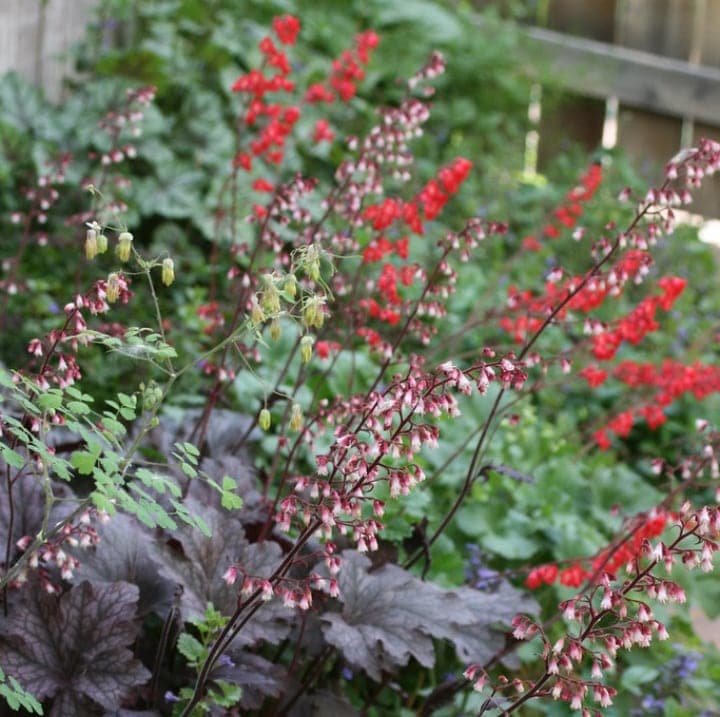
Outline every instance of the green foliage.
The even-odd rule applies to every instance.
[[[58,108],[12,74],[0,79],[0,217],[18,208],[20,193],[61,149],[76,155],[67,183],[76,186],[110,144],[96,126],[98,118],[118,107],[125,88],[144,82],[158,87],[157,103],[147,108],[137,154],[124,168],[133,181],[108,197],[128,204],[120,219],[137,235],[129,276],[137,299],[112,311],[123,330],[96,322],[77,335],[85,378],[78,386],[43,388],[22,374],[0,369],[4,430],[0,459],[18,480],[1,488],[23,505],[19,519],[0,512],[0,531],[12,550],[2,585],[21,575],[31,555],[73,517],[92,507],[113,517],[92,557],[80,557],[89,579],[105,586],[137,582],[139,595],[123,593],[123,615],[136,604],[148,642],[159,621],[180,618],[185,627],[166,653],[177,674],[165,679],[180,697],[173,714],[179,714],[194,696],[189,683],[198,676],[238,605],[238,591],[223,575],[236,562],[267,579],[293,545],[267,527],[271,476],[294,479],[277,468],[289,439],[282,432],[292,402],[306,407],[384,387],[376,381],[381,359],[350,341],[329,358],[304,364],[296,347],[303,331],[300,302],[282,290],[281,337],[270,342],[250,318],[236,321],[219,344],[209,337],[199,309],[232,294],[227,269],[248,269],[246,257],[216,268],[211,258],[235,242],[252,240],[256,228],[223,218],[219,198],[236,148],[238,102],[228,89],[236,77],[261,61],[257,44],[274,14],[294,9],[281,0],[104,1],[78,57],[88,76]],[[501,415],[466,498],[452,522],[431,547],[427,541],[455,503],[498,388],[460,401],[463,421],[439,418],[440,444],[415,458],[428,477],[424,485],[397,501],[383,483],[371,495],[386,504],[379,565],[349,550],[339,600],[326,597],[301,630],[296,656],[288,656],[292,613],[267,608],[228,650],[226,672],[214,674],[193,715],[224,708],[251,710],[284,694],[282,667],[329,651],[316,673],[361,707],[378,697],[368,714],[407,714],[462,662],[488,658],[505,640],[494,625],[534,606],[520,591],[529,567],[595,555],[622,529],[623,519],[660,503],[670,487],[647,468],[649,456],[675,460],[696,416],[696,402],[683,398],[668,410],[668,421],[658,432],[638,428],[611,453],[594,451],[589,441],[594,428],[627,400],[621,386],[610,383],[591,395],[584,383],[555,375],[552,368],[537,390],[501,403]],[[477,169],[442,219],[427,225],[434,238],[469,215],[509,219],[509,233],[483,243],[479,260],[458,267],[458,287],[429,349],[413,344],[434,367],[446,359],[475,361],[486,344],[507,352],[516,348],[496,324],[511,285],[539,290],[548,268],[560,265],[577,274],[587,270],[587,256],[566,236],[532,253],[522,250],[522,237],[541,228],[588,160],[576,153],[558,161],[544,177],[527,178],[522,172],[530,81],[515,63],[516,34],[491,14],[480,24],[464,5],[418,0],[404,2],[319,0],[303,8],[303,38],[293,59],[301,76],[318,82],[357,29],[378,29],[383,41],[357,98],[327,113],[333,125],[358,135],[373,122],[377,105],[398,102],[397,77],[412,75],[432,47],[443,49],[451,69],[424,135],[415,144],[418,174],[411,191],[458,153],[473,159]],[[77,232],[61,220],[88,211],[85,195],[65,191],[49,219],[50,246],[32,252],[4,217],[0,229],[14,239],[2,258],[15,257],[28,292],[7,298],[2,360],[12,367],[25,365],[28,340],[56,328],[76,290],[118,268],[113,254],[82,261]],[[656,275],[681,270],[693,280],[662,329],[624,356],[675,355],[710,363],[717,358],[714,258],[691,229],[682,229],[656,252]],[[343,151],[312,142],[313,110],[307,110],[282,169],[267,172],[274,183],[300,172],[329,181]],[[207,407],[208,382],[197,368],[236,350],[241,357],[235,377],[211,389],[232,414],[253,415],[267,405],[272,427],[262,436],[235,421],[225,426],[191,407]],[[617,188],[638,182],[622,156],[604,155],[607,179],[582,221],[598,237],[610,221],[624,226],[633,211],[617,204]],[[658,679],[674,647],[620,662],[617,676],[624,693],[612,715],[631,714]],[[694,715],[716,691],[718,672],[707,660],[686,687],[667,687],[665,715]],[[496,581],[486,592],[469,588],[468,545],[479,548]],[[696,575],[681,579],[688,594],[710,614],[718,606],[716,583]],[[314,457],[329,449],[330,436],[293,446],[293,471],[314,471]],[[328,292],[335,268],[363,278],[359,257],[322,257],[320,286]],[[12,677],[0,673],[0,693],[12,708],[42,709]],[[557,357],[572,349],[579,336],[551,328],[543,338],[543,352]],[[115,589],[77,581],[60,600],[73,601],[84,591],[93,605]],[[574,590],[556,586],[538,592],[541,614],[548,615]],[[439,716],[480,711],[482,698],[465,690]],[[597,315],[608,319],[631,310],[643,292],[637,289]],[[166,255],[175,260],[176,282],[159,292],[158,271]],[[261,482],[236,455],[248,437],[258,438],[252,459]],[[321,692],[298,701],[308,709],[341,709]],[[129,686],[145,673],[117,645]],[[235,192],[236,215],[248,215],[253,201],[249,187]],[[675,618],[679,641],[699,650],[690,625]],[[13,660],[29,673],[28,656],[16,629]],[[438,251],[428,236],[416,258],[428,266]],[[423,558],[414,574],[394,564],[420,550]],[[239,348],[246,341],[262,355],[262,362],[249,362]],[[298,557],[304,571],[316,562],[316,544]],[[720,412],[720,395],[703,404],[706,416]],[[565,705],[538,706],[544,714],[567,714]],[[25,553],[12,547],[26,534],[34,538]],[[52,698],[52,689],[33,682],[36,696]],[[360,673],[351,681],[340,675],[347,664]],[[66,442],[69,431],[72,448],[55,452],[48,446]],[[116,43],[101,40],[111,21]],[[397,683],[383,679],[398,667]],[[93,211],[104,198],[93,191]],[[361,249],[372,238],[359,232]],[[530,676],[528,663],[517,674]]]

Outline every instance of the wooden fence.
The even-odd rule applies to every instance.
[[[545,61],[540,63],[567,91],[561,102],[543,108],[539,128],[539,166],[569,142],[577,142],[591,150],[599,146],[623,148],[648,180],[658,182],[662,165],[683,147],[690,146],[701,137],[720,138],[720,0],[540,0],[536,26],[523,26],[523,51],[527,53],[529,71],[537,63],[538,53]],[[706,182],[691,209],[708,217],[720,217],[720,177]],[[475,0],[479,6],[502,5],[502,0]]]
[[[71,65],[67,58],[67,50],[84,35],[89,14],[97,0],[0,0],[0,76],[9,70],[13,70],[43,89],[52,100],[60,100],[63,95],[63,77],[70,73]]]

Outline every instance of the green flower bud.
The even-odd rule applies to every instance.
[[[165,286],[170,286],[173,282],[175,278],[174,267],[174,261],[168,257],[163,260],[162,265],[162,281]]]
[[[132,250],[133,235],[128,232],[122,232],[118,238],[118,245],[116,251],[118,257],[121,262],[125,262],[129,260]]]
[[[97,253],[102,254],[106,252],[108,248],[108,237],[104,234],[100,233],[97,237]]]
[[[271,425],[271,416],[270,412],[267,408],[263,408],[260,412],[258,419],[258,425],[263,431],[267,431]]]
[[[162,389],[154,382],[151,381],[149,385],[142,391],[142,403],[144,411],[149,411],[156,407],[161,400],[163,395]]]

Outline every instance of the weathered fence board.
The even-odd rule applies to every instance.
[[[51,99],[59,100],[63,93],[63,78],[71,72],[71,65],[64,56],[72,45],[84,35],[91,10],[96,4],[96,0],[9,0],[0,0],[0,75],[12,69],[25,78],[43,88]]]
[[[654,111],[679,117],[689,115],[710,123],[720,120],[720,69],[704,66],[592,40],[573,37],[542,28],[522,28],[525,36],[524,49],[527,60],[527,70],[539,75],[537,57],[559,82],[575,93],[598,98],[616,96],[623,100]]]

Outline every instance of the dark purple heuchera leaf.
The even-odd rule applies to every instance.
[[[357,552],[348,550],[343,552],[343,562],[339,577],[341,612],[323,614],[325,639],[340,651],[349,663],[366,671],[373,679],[380,680],[382,671],[391,671],[405,665],[412,656],[423,666],[430,667],[434,664],[433,638],[451,640],[461,659],[471,661],[493,653],[504,643],[504,636],[491,628],[497,623],[508,620],[517,612],[528,611],[534,603],[508,585],[494,593],[474,591],[469,589],[445,590],[431,583],[424,582],[396,565],[387,564],[372,573],[370,560]]]
[[[191,527],[184,525],[171,535],[182,546],[182,553],[168,544],[155,547],[157,559],[162,563],[161,574],[182,588],[180,604],[183,619],[202,618],[209,602],[225,616],[233,615],[237,602],[238,584],[228,586],[222,576],[231,564],[235,564],[254,577],[268,577],[279,563],[281,556],[280,547],[274,542],[248,543],[243,527],[235,514],[209,507],[188,499],[185,504],[190,514],[202,516],[209,528],[211,537],[207,537]],[[237,637],[237,644],[246,645],[261,641],[276,644],[287,635],[293,614],[274,601],[263,606]]]
[[[446,604],[451,609],[445,613],[445,619],[437,622],[434,636],[449,640],[453,645],[459,659],[465,664],[486,662],[490,658],[503,646],[506,636],[496,626],[509,625],[517,613],[537,613],[538,606],[534,599],[502,580],[492,590],[478,590],[468,587],[463,587],[446,591]],[[461,605],[465,610],[459,610],[457,614],[464,617],[467,610],[473,618],[468,622],[455,618],[455,605]]]
[[[149,679],[150,674],[127,648],[136,638],[138,627],[135,619],[138,587],[126,583],[98,584],[83,582],[59,597],[44,593],[33,584],[16,595],[10,616],[2,622],[0,638],[0,663],[5,671],[12,675],[31,693],[41,700],[54,697],[50,717],[87,717],[120,707],[121,701]]]
[[[86,580],[102,583],[113,583],[123,581],[137,585],[139,589],[138,616],[143,617],[154,611],[163,618],[171,606],[174,592],[174,583],[159,574],[159,564],[150,558],[151,546],[154,540],[148,531],[133,517],[118,513],[108,522],[97,527],[100,543],[94,548],[72,550],[73,554],[80,562],[80,567],[75,571],[74,583]]]
[[[359,713],[344,697],[325,690],[320,690],[312,694],[304,695],[289,712],[289,717],[358,717]]]
[[[10,536],[11,552],[11,563],[17,552],[15,543],[25,535],[35,537],[41,529],[45,503],[45,495],[41,479],[25,471],[14,483],[12,489],[12,536]],[[0,566],[4,566],[5,552],[11,521],[11,503],[8,497],[8,489],[5,477],[5,463],[0,460],[0,516]],[[56,496],[69,499],[73,494],[67,485],[53,483],[53,491]],[[66,507],[52,512],[51,520],[58,520],[70,510]]]
[[[286,681],[286,671],[280,666],[272,663],[260,656],[240,650],[231,650],[224,662],[220,662],[218,667],[212,672],[212,679],[224,680],[242,687],[242,693],[239,705],[243,710],[259,709],[266,697],[278,697]]]

